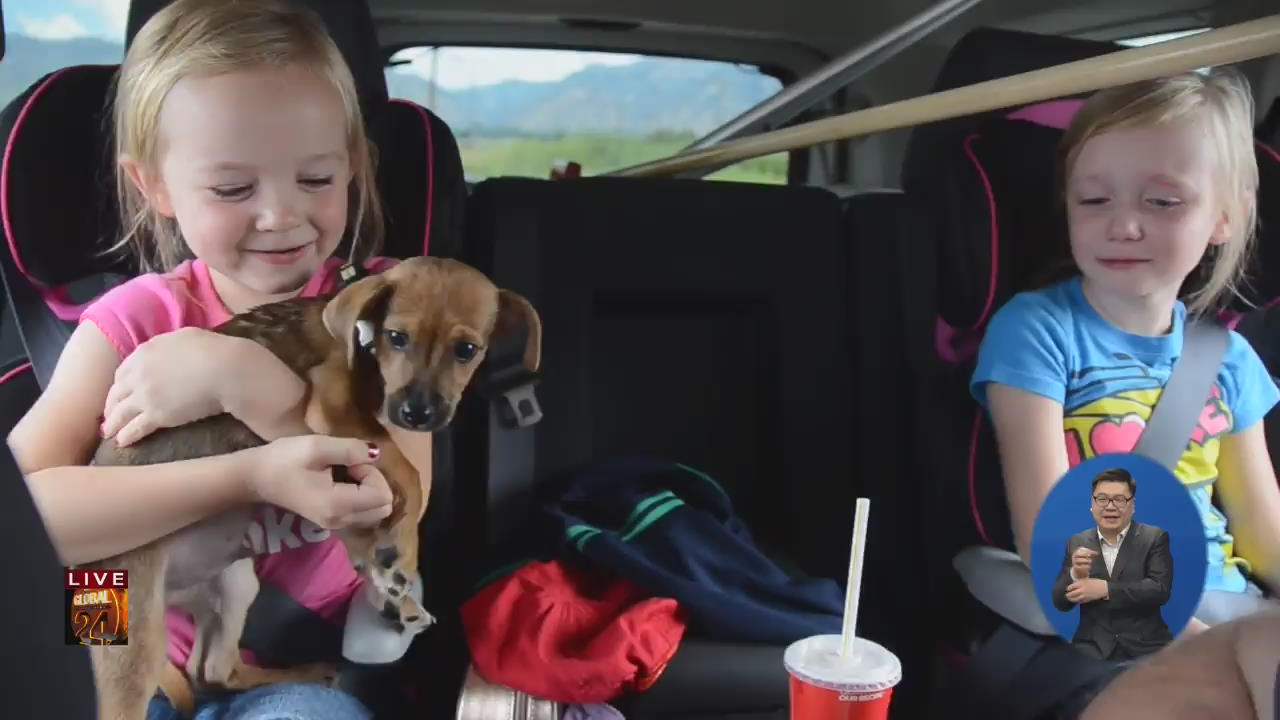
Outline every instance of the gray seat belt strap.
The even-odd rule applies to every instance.
[[[1185,326],[1182,351],[1133,452],[1149,458],[1173,471],[1185,450],[1208,399],[1229,343],[1229,331],[1217,323],[1202,321],[1188,321]]]

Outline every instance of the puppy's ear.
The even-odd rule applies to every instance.
[[[323,325],[336,340],[346,343],[349,367],[354,367],[356,358],[362,346],[371,346],[376,340],[376,334],[380,328],[393,287],[383,275],[371,275],[360,280],[340,292],[326,304],[322,314]]]
[[[527,299],[509,290],[498,290],[499,310],[493,334],[495,340],[511,335],[523,327],[527,333],[523,362],[525,368],[531,372],[536,372],[540,365],[542,327],[539,315]]]

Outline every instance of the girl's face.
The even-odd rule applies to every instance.
[[[228,305],[244,305],[298,291],[336,249],[346,228],[351,167],[346,142],[346,115],[339,94],[319,76],[302,68],[284,67],[206,77],[187,77],[178,82],[166,97],[160,115],[160,160],[157,174],[130,172],[159,213],[175,219],[190,250],[210,267],[216,285]]]
[[[1212,144],[1202,126],[1191,121],[1173,124],[1112,130],[1089,139],[1081,149],[1067,182],[1067,210],[1071,249],[1074,260],[1093,289],[1117,298],[1173,300],[1185,278],[1202,258],[1208,245],[1227,241],[1227,219],[1216,197]]]

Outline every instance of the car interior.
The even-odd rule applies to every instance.
[[[378,185],[388,217],[387,256],[441,256],[469,263],[536,306],[543,325],[541,371],[509,381],[519,350],[494,349],[449,428],[435,434],[435,480],[420,539],[426,606],[439,619],[394,664],[344,664],[341,683],[383,718],[455,718],[470,662],[459,609],[503,552],[522,543],[521,529],[552,479],[607,458],[640,455],[686,464],[717,480],[759,548],[797,576],[845,581],[856,498],[871,499],[857,632],[896,653],[904,669],[890,708],[893,719],[951,717],[968,662],[1000,620],[969,595],[952,565],[957,552],[972,545],[1013,548],[992,428],[966,389],[984,326],[998,306],[1033,283],[1066,240],[1053,174],[1061,104],[1035,102],[796,149],[757,161],[660,178],[627,177],[625,168],[695,146],[700,138],[740,137],[1268,17],[1276,8],[1264,0],[983,0],[887,3],[576,0],[295,0],[318,12],[352,69],[378,160]],[[0,430],[7,435],[41,391],[84,306],[137,271],[98,252],[118,225],[107,115],[113,75],[135,31],[168,0],[61,2],[43,15],[41,2],[0,0],[6,24],[0,71],[4,295],[0,304]],[[692,624],[654,685],[610,701],[626,718],[735,719],[788,717],[788,682],[779,645],[710,638]],[[1261,232],[1248,297],[1225,316],[1280,375],[1274,301],[1280,298],[1280,182],[1280,55],[1237,63],[1255,91]],[[55,671],[67,682],[56,713],[30,683],[13,683],[17,706],[58,718],[91,717],[92,691],[84,649],[35,645],[26,663],[33,676]],[[321,632],[268,592],[251,613],[245,647],[292,647],[278,662],[336,653],[341,634]],[[478,89],[443,86],[448,51],[480,77],[486,52],[557,52],[579,64],[551,79],[479,81]],[[0,472],[13,541],[33,546],[26,585],[60,582],[58,563],[10,456],[4,452]],[[635,152],[597,153],[611,130],[657,111],[698,121],[633,131]],[[42,606],[62,597],[54,586],[4,614],[60,619]],[[809,83],[806,102],[735,125],[749,113]],[[500,165],[496,148],[520,145],[566,154]],[[89,7],[115,18],[99,36],[76,34]],[[636,80],[625,103],[607,85],[647,67],[657,79]],[[511,110],[477,92],[543,93]],[[521,133],[485,126],[484,112],[508,112]],[[680,74],[704,71],[701,90],[673,92]],[[581,163],[581,176],[551,178],[559,161]],[[541,419],[521,420],[520,403],[536,403]]]

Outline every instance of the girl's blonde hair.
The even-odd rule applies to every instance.
[[[1205,73],[1192,72],[1105,89],[1091,96],[1076,113],[1060,144],[1060,184],[1064,189],[1082,146],[1090,139],[1109,130],[1171,123],[1191,119],[1198,120],[1205,131],[1204,141],[1212,144],[1216,161],[1216,197],[1228,219],[1229,236],[1224,244],[1208,248],[1208,277],[1186,298],[1190,312],[1199,313],[1215,309],[1230,294],[1242,297],[1240,288],[1255,239],[1257,222],[1256,193],[1259,181],[1253,134],[1254,103],[1247,79],[1233,69],[1214,69]]]
[[[116,77],[113,115],[116,157],[129,156],[149,171],[159,167],[159,122],[163,101],[178,81],[192,75],[207,77],[242,71],[299,65],[309,68],[331,84],[340,97],[346,114],[347,146],[353,168],[350,207],[355,209],[345,237],[357,262],[381,250],[384,228],[382,209],[376,193],[373,146],[368,140],[352,73],[320,20],[311,11],[277,0],[176,0],[156,13],[138,31]],[[116,176],[122,235],[111,251],[131,249],[142,272],[167,271],[192,256],[175,221],[158,214],[117,164]]]

